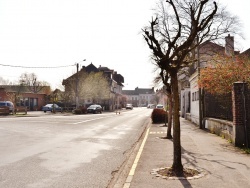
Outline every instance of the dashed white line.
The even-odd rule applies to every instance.
[[[101,119],[109,117],[112,117],[110,116],[105,116],[107,117],[102,117],[91,119],[86,120],[73,123],[67,123],[70,124],[74,124],[74,125],[83,123],[92,121]]]

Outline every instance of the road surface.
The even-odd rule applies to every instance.
[[[128,158],[128,154],[131,149],[140,138],[149,121],[152,110],[144,108],[135,108],[132,110],[124,110],[121,114],[109,113],[97,114],[75,115],[55,114],[39,112],[33,117],[0,117],[0,188],[40,188],[49,187],[62,188],[66,187],[71,188],[79,187],[84,188],[103,188],[107,187],[112,179],[114,174]]]

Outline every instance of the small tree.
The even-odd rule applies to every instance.
[[[174,153],[172,169],[176,175],[183,175],[183,166],[181,160],[180,122],[179,115],[179,103],[178,80],[178,72],[192,63],[196,60],[192,59],[190,55],[196,47],[206,40],[213,40],[220,39],[226,32],[230,32],[234,33],[236,27],[234,27],[237,23],[236,18],[225,12],[225,9],[218,9],[218,6],[216,2],[209,0],[167,0],[165,2],[160,0],[158,11],[157,9],[156,18],[151,21],[149,26],[143,29],[144,38],[148,46],[152,51],[152,58],[160,70],[160,76],[169,93],[171,93],[173,97],[173,137]]]
[[[59,95],[62,100],[63,104],[64,104],[64,108],[68,109],[66,108],[70,106],[68,106],[71,101],[72,97],[71,93],[69,92],[64,92],[66,91],[62,92],[59,94]]]

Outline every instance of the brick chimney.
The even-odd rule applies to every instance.
[[[225,54],[229,56],[233,56],[234,54],[234,38],[232,35],[231,37],[229,33],[227,37],[225,37]]]

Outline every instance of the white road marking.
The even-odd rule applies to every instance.
[[[151,128],[148,128],[146,132],[146,134],[142,142],[138,152],[135,159],[133,164],[130,170],[129,174],[123,187],[124,188],[130,188],[131,183],[134,176],[135,172],[137,166],[143,150],[147,139],[149,134],[149,129]]]
[[[67,123],[70,124],[74,124],[74,125],[83,123],[92,121],[101,119],[109,117],[112,117],[110,116],[105,116],[107,117],[102,117],[91,119],[86,120],[73,123]]]

